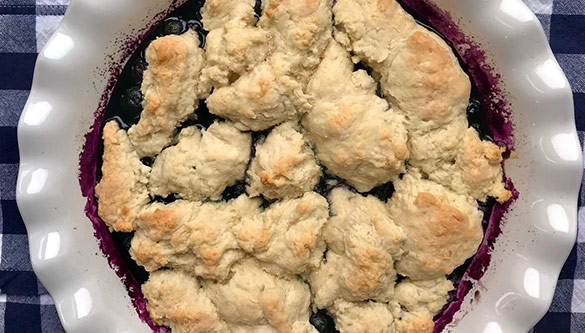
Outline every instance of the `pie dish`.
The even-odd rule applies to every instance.
[[[82,250],[91,244],[86,242],[75,248],[79,250],[80,258],[84,261],[92,260],[96,262],[86,262],[85,268],[92,270],[101,277],[100,282],[88,286],[87,281],[82,285],[72,289],[72,284],[55,286],[58,278],[43,277],[42,263],[59,260],[72,260],[62,255],[72,243],[66,240],[79,231],[86,230],[86,241],[90,239],[91,231],[81,221],[87,221],[80,217],[80,224],[76,223],[74,231],[69,230],[69,234],[64,234],[65,230],[55,229],[36,229],[30,218],[35,217],[33,212],[27,209],[27,200],[32,200],[36,195],[45,193],[56,179],[64,179],[58,182],[59,186],[64,186],[68,183],[62,181],[68,178],[57,178],[49,177],[50,166],[46,165],[29,168],[27,150],[27,131],[42,123],[44,126],[42,115],[48,116],[53,110],[54,102],[42,101],[43,97],[35,101],[36,88],[42,80],[43,61],[55,61],[55,66],[60,61],[79,49],[75,47],[80,42],[71,36],[77,32],[72,31],[66,35],[67,24],[65,24],[49,44],[43,54],[45,58],[41,57],[31,97],[23,115],[20,133],[23,166],[21,172],[19,191],[19,200],[31,239],[31,253],[38,253],[41,258],[37,258],[33,254],[33,263],[38,271],[41,278],[55,297],[57,301],[61,316],[65,325],[72,324],[69,329],[88,329],[93,321],[106,316],[117,316],[117,320],[106,321],[115,330],[122,330],[122,327],[140,327],[146,329],[137,319],[131,308],[124,308],[119,311],[111,312],[111,304],[101,302],[100,297],[105,289],[112,290],[113,295],[107,296],[121,297],[124,292],[119,281],[111,273],[109,283],[103,277],[107,277],[107,273],[98,269],[105,267],[106,261],[99,256],[91,257],[81,256]],[[512,227],[508,227],[515,221],[527,222],[521,218],[526,215],[518,215],[522,208],[529,207],[520,204],[523,199],[522,195],[519,201],[514,205],[504,225],[504,231],[496,243],[491,264],[488,269],[486,276],[481,280],[481,284],[475,284],[476,291],[468,294],[468,301],[463,305],[463,310],[457,313],[456,320],[451,324],[454,330],[465,331],[466,327],[476,330],[486,327],[498,327],[502,330],[509,331],[527,329],[537,321],[538,317],[528,318],[518,323],[518,316],[510,316],[515,311],[502,311],[502,307],[515,307],[530,306],[534,307],[539,304],[533,300],[522,302],[527,297],[544,300],[539,312],[542,313],[549,302],[559,267],[553,267],[549,264],[544,265],[545,269],[538,265],[539,261],[533,258],[535,254],[541,254],[533,249],[528,253],[514,247],[514,243],[506,243],[507,237],[517,236],[516,240],[526,240],[528,236],[536,237],[540,234],[532,232],[528,235],[521,236],[529,229],[518,222]],[[559,252],[555,258],[559,258],[567,254],[574,239],[574,218],[575,194],[574,181],[579,175],[580,154],[574,131],[574,124],[570,123],[556,124],[555,131],[549,139],[541,138],[541,145],[545,155],[539,162],[549,162],[556,167],[563,165],[573,171],[559,175],[568,178],[565,183],[558,179],[554,186],[547,187],[549,191],[563,185],[567,186],[560,189],[561,193],[566,193],[566,201],[559,201],[558,195],[549,203],[544,199],[540,198],[533,204],[537,206],[545,200],[544,208],[548,213],[533,220],[539,222],[538,231],[542,231],[547,240],[535,238],[535,242],[549,242],[553,240],[557,240]],[[547,103],[549,98],[555,97],[555,105],[565,105],[570,119],[572,119],[570,97],[567,92],[568,85],[562,74],[556,66],[554,61],[548,58],[549,53],[547,49],[542,50],[539,42],[543,42],[542,31],[538,29],[533,16],[519,3],[508,1],[504,1],[498,9],[503,13],[503,21],[509,25],[513,23],[519,24],[527,33],[531,32],[535,39],[533,49],[543,56],[543,63],[533,61],[533,67],[523,68],[528,73],[535,73],[530,76],[532,85],[537,88],[536,92],[541,93],[550,89],[550,94],[537,99],[539,107]],[[530,151],[530,140],[523,143],[523,139],[542,134],[529,132],[535,127],[523,126],[525,119],[530,119],[534,114],[525,114],[520,111],[516,112],[518,106],[525,106],[530,101],[530,97],[523,99],[521,97],[526,85],[519,84],[514,91],[516,76],[508,77],[504,75],[510,63],[499,63],[497,53],[493,60],[496,68],[501,69],[502,81],[506,82],[508,91],[515,99],[511,102],[514,112],[514,117],[513,121],[516,126],[516,151],[519,158],[511,160],[512,167],[507,166],[506,170],[513,178],[522,193],[523,186],[534,186],[539,185],[528,182],[526,173],[518,172],[520,167],[524,167],[534,172],[547,172],[546,168],[538,169],[542,165],[534,163],[522,165],[528,157],[533,158],[543,151]],[[531,258],[530,266],[520,269],[518,263],[511,265],[503,265],[510,257],[506,258],[499,251],[514,251],[518,254],[522,254],[521,258]],[[459,17],[457,13],[464,13],[470,16],[460,16],[474,18],[473,6],[477,8],[483,5],[479,2],[472,5],[468,3],[446,8],[453,17]],[[88,124],[93,115],[88,112],[85,121],[78,119],[70,124],[77,134],[86,132]],[[79,2],[72,4],[68,17],[76,18],[72,12],[82,14],[92,7],[88,4]],[[498,276],[502,277],[503,272],[508,272],[506,277],[510,283],[498,283],[490,285],[490,281],[497,281]],[[60,146],[72,148],[68,153],[79,151],[72,147],[73,141]],[[72,212],[53,204],[55,212]],[[76,277],[75,267],[62,265],[63,268],[70,267],[73,272],[66,277]],[[524,15],[506,16],[506,13],[510,14],[510,7],[515,8],[513,13],[524,13]],[[520,276],[521,283],[517,288],[513,282],[515,276]],[[64,303],[58,300],[60,292],[69,303]],[[165,8],[152,3],[153,9],[161,11]],[[43,243],[35,242],[35,234],[42,239]],[[73,228],[73,224],[60,225],[66,229]],[[549,192],[529,192],[530,194],[535,193],[545,195]],[[61,154],[67,154],[67,149],[60,149]],[[67,312],[67,306],[73,307],[73,311]],[[516,62],[512,64],[515,69],[518,64],[524,62]],[[99,93],[95,92],[89,96],[97,97]],[[484,320],[472,319],[479,315]],[[527,155],[522,155],[523,149],[527,149]],[[77,156],[68,156],[69,160],[73,160]],[[493,304],[497,304],[495,309],[489,309]],[[519,58],[522,53],[518,52],[515,56]],[[114,67],[113,74],[120,69]],[[76,172],[71,172],[69,176],[75,176]],[[492,31],[493,35],[497,36],[497,31]],[[485,36],[478,33],[473,36]],[[71,117],[66,117],[67,121],[71,121]],[[56,118],[48,118],[49,122]],[[40,234],[39,230],[43,230],[44,234]],[[547,252],[547,256],[551,256],[551,252]],[[507,47],[505,51],[512,52]],[[224,105],[223,109],[230,109]],[[527,210],[522,214],[529,214]],[[511,270],[516,274],[509,274]],[[130,290],[132,294],[137,290]],[[473,304],[466,304],[474,300]],[[243,124],[248,127],[252,124]],[[44,199],[45,205],[49,202]],[[106,82],[102,82],[102,88]],[[82,188],[86,188],[82,182]],[[73,201],[67,205],[73,205]],[[34,250],[40,248],[40,252]],[[548,122],[547,127],[552,125]],[[480,30],[479,26],[474,28]],[[98,58],[93,60],[99,62]],[[75,185],[74,182],[68,185]],[[137,26],[142,26],[137,22]],[[483,32],[488,36],[488,32]],[[568,248],[563,248],[563,244]]]

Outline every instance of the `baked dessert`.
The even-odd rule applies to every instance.
[[[144,62],[138,57],[127,66],[138,75],[139,87],[121,97],[144,98],[131,109],[140,111],[136,120],[121,116],[122,111],[104,124],[101,178],[95,189],[100,216],[113,234],[125,233],[130,239],[128,253],[146,276],[142,289],[152,323],[178,332],[386,332],[390,333],[433,332],[435,317],[448,302],[454,279],[452,273],[476,253],[484,236],[482,207],[487,200],[508,201],[513,194],[505,187],[502,165],[505,148],[485,139],[468,123],[467,110],[473,85],[451,48],[440,36],[420,25],[395,0],[266,0],[206,0],[196,20],[168,19],[146,48]]]

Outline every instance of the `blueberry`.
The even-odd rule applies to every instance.
[[[203,27],[200,21],[196,20],[190,20],[186,23],[188,29],[193,30],[198,32],[203,30]]]
[[[310,323],[321,333],[334,333],[338,331],[336,331],[334,322],[330,315],[324,310],[320,310],[317,312],[312,314],[310,318]]]
[[[487,123],[486,115],[482,104],[478,98],[472,97],[468,105],[467,110],[467,115],[469,123],[473,128],[477,130],[481,139],[486,140],[492,141]]]
[[[217,120],[217,116],[214,115],[210,113],[206,103],[204,100],[201,100],[198,105],[196,112],[198,121],[198,123],[202,125],[206,128],[210,126]]]
[[[226,200],[227,201],[237,198],[241,195],[245,193],[245,191],[246,187],[244,182],[240,181],[233,185],[226,188],[222,194],[222,199]]]
[[[147,166],[152,167],[152,164],[153,166],[155,160],[154,157],[144,157],[140,159],[143,164]]]
[[[199,35],[200,43],[200,47],[202,47],[205,45],[206,35],[207,33],[199,20],[190,20],[186,22],[187,29],[189,29],[195,31]]]
[[[172,194],[171,194],[166,197],[164,197],[156,196],[153,200],[154,202],[158,202],[166,204],[172,203],[178,199],[176,195]]]
[[[472,98],[469,103],[467,108],[467,112],[470,117],[477,117],[481,111],[482,106],[479,100]]]
[[[131,241],[133,237],[133,233],[130,233],[123,239],[122,243],[124,247],[127,251],[130,250],[131,245]]]
[[[394,192],[394,187],[392,182],[388,182],[388,183],[380,185],[372,189],[369,193],[370,194],[376,197],[382,201],[387,202],[388,199],[392,197],[392,195]]]
[[[256,20],[258,21],[262,13],[262,5],[261,0],[256,0],[254,8],[255,16]]]
[[[164,21],[162,25],[162,35],[166,36],[167,35],[179,35],[186,31],[186,23],[183,21],[177,18],[172,17],[174,18],[169,18]]]
[[[134,113],[140,113],[142,110],[142,106],[143,96],[138,86],[134,86],[129,88],[125,90],[121,97],[122,103],[121,101],[122,108],[129,112]]]
[[[147,67],[147,63],[144,59],[139,57],[132,63],[131,70],[131,74],[136,83],[138,83],[142,82],[143,78],[143,74]]]

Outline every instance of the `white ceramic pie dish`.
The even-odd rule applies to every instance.
[[[28,230],[32,263],[36,273],[53,297],[65,330],[72,332],[139,332],[150,330],[139,318],[122,283],[101,253],[91,224],[84,212],[86,200],[81,193],[78,179],[79,155],[86,135],[94,121],[94,114],[111,75],[110,65],[123,58],[120,42],[152,23],[157,14],[167,10],[173,0],[73,0],[59,28],[39,56],[30,97],[23,112],[18,130],[21,161],[17,192],[18,203]],[[466,33],[483,46],[489,61],[500,75],[510,103],[515,127],[516,153],[506,163],[506,171],[520,193],[507,218],[502,235],[498,238],[487,273],[475,287],[481,297],[475,299],[473,289],[447,331],[460,332],[526,332],[542,317],[550,305],[559,272],[575,240],[577,199],[582,169],[581,151],[575,129],[571,91],[568,82],[553,56],[537,19],[520,0],[434,0],[437,5],[448,12]]]

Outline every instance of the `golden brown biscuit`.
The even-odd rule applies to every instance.
[[[239,21],[251,27],[256,21],[254,9],[255,4],[255,0],[207,0],[201,9],[201,20],[206,30],[210,31],[223,28],[222,27],[227,23],[231,21]]]
[[[398,302],[407,312],[425,312],[433,316],[439,312],[443,307],[447,300],[448,292],[453,289],[453,284],[444,277],[431,280],[413,281],[407,278],[402,281],[396,286],[393,301]]]
[[[314,192],[308,192],[298,199],[288,199],[274,203],[262,213],[257,215],[251,215],[243,219],[237,224],[232,229],[237,240],[243,250],[258,259],[266,269],[279,274],[299,274],[319,266],[325,247],[321,234],[323,225],[327,222],[328,214],[328,204],[325,198]]]
[[[407,137],[404,117],[390,109],[386,101],[376,96],[376,83],[363,70],[353,72],[353,66],[348,53],[334,40],[328,47],[323,60],[308,86],[307,91],[315,100],[309,113],[304,117],[303,122],[309,137],[315,146],[319,160],[334,174],[345,179],[359,191],[366,192],[376,186],[397,178],[405,169],[404,161],[408,158]]]
[[[461,68],[451,48],[435,34],[417,25],[411,15],[405,12],[395,0],[341,0],[334,6],[335,22],[338,32],[335,36],[357,55],[359,59],[366,62],[381,76],[380,81],[384,96],[397,108],[403,111],[411,121],[411,125],[418,128],[435,126],[450,122],[452,118],[464,113],[469,100],[471,85],[467,76]]]
[[[235,225],[245,216],[251,216],[259,213],[260,201],[241,196],[227,203],[205,203],[181,201],[176,201],[167,205],[156,203],[149,205],[140,215],[136,223],[137,229],[131,243],[131,253],[134,259],[149,271],[154,271],[163,267],[170,267],[182,270],[198,276],[213,279],[226,279],[233,264],[244,256],[230,230]]]
[[[182,35],[172,35],[159,38],[153,41],[146,50],[146,59],[148,66],[144,74],[141,89],[144,96],[144,109],[138,123],[130,128],[128,132],[130,138],[140,156],[153,156],[157,154],[166,146],[170,144],[176,127],[194,113],[200,99],[206,95],[208,88],[199,83],[200,72],[204,62],[203,50],[199,48],[199,40],[197,35],[194,31],[190,30]]]
[[[428,174],[430,178],[452,189],[456,192],[460,194],[468,195],[477,200],[485,201],[488,195],[494,197],[500,202],[504,202],[510,199],[513,194],[505,188],[503,181],[502,160],[502,154],[506,149],[491,142],[485,141],[481,141],[476,130],[470,127],[464,134],[455,157],[455,163],[445,163],[440,165],[436,165],[434,170]]]
[[[282,72],[283,67],[287,67],[288,74],[306,83],[310,75],[321,60],[322,55],[329,42],[332,38],[331,33],[332,29],[331,25],[332,15],[331,8],[332,0],[266,0],[262,2],[263,14],[258,22],[258,26],[269,32],[274,40],[275,49],[274,58],[279,58],[280,60],[273,59],[272,63],[276,68],[276,72]]]
[[[420,169],[432,178],[460,193],[469,193],[473,198],[484,201],[487,196],[494,196],[501,202],[508,200],[512,194],[504,188],[501,173],[501,157],[496,158],[498,147],[490,143],[483,142],[466,132],[467,128],[466,108],[469,101],[471,86],[468,76],[464,73],[452,49],[436,34],[416,24],[412,17],[402,9],[395,0],[339,0],[334,8],[337,39],[355,54],[357,58],[371,66],[376,74],[380,76],[380,84],[385,97],[397,110],[406,116],[411,157],[410,164]],[[448,164],[457,164],[453,168]]]
[[[432,333],[434,326],[433,317],[442,309],[447,300],[448,294],[453,288],[453,284],[444,277],[431,280],[419,281],[412,281],[408,279],[403,280],[396,286],[394,298],[390,304],[390,307],[395,318],[396,330],[397,333]]]
[[[418,170],[411,168],[407,174],[400,180],[394,183],[396,191],[388,203],[391,218],[402,228],[406,235],[406,240],[403,247],[405,255],[396,262],[396,271],[414,280],[424,280],[438,278],[450,273],[468,258],[475,254],[483,238],[483,233],[481,225],[482,214],[478,209],[477,203],[466,196],[460,195],[432,181],[422,179]]]
[[[275,72],[274,67],[267,63],[263,63],[254,68],[251,72],[241,76],[231,85],[216,89],[206,101],[208,107],[211,113],[232,120],[238,129],[258,131],[263,130],[280,123],[300,117],[294,99],[303,100],[301,83],[286,76],[279,75]]]
[[[367,60],[372,67],[383,63],[392,56],[392,48],[398,43],[409,37],[417,27],[415,20],[394,0],[338,0],[333,9],[335,17],[335,38],[349,50],[353,51],[359,59]]]
[[[337,330],[341,333],[395,333],[395,325],[393,316],[387,304],[383,303],[370,301],[360,302],[350,302],[338,300],[328,310],[332,316],[335,322]]]
[[[202,21],[209,32],[206,38],[205,50],[206,58],[205,66],[202,70],[202,79],[215,88],[228,85],[234,81],[240,76],[252,70],[255,65],[264,61],[271,50],[270,36],[267,31],[254,26],[256,20],[254,14],[255,0],[216,0],[207,1],[202,9]]]
[[[228,282],[224,284],[215,282],[207,281],[205,287],[210,298],[217,307],[221,317],[226,321],[232,331],[238,332],[315,332],[308,324],[310,309],[310,292],[308,286],[294,276],[284,277],[277,277],[267,273],[253,259],[245,259],[233,267],[234,273]]]
[[[216,307],[210,300],[196,278],[174,270],[165,270],[150,273],[149,280],[141,287],[147,302],[147,308],[150,317],[156,325],[167,326],[171,328],[173,333],[210,332],[224,333],[228,331],[227,325],[219,318]]]
[[[389,301],[392,295],[396,273],[394,269],[394,261],[400,258],[402,254],[401,246],[405,236],[401,228],[397,227],[390,218],[385,204],[373,196],[365,197],[342,188],[335,188],[330,194],[329,199],[333,216],[329,220],[324,231],[325,240],[329,248],[325,262],[320,269],[310,274],[310,281],[315,297],[315,305],[319,308],[329,307],[336,299],[351,301],[373,300]]]
[[[134,222],[139,212],[149,201],[147,185],[150,168],[142,164],[138,155],[131,144],[125,131],[120,129],[118,123],[114,121],[110,121],[105,125],[102,133],[104,148],[102,167],[102,177],[95,189],[95,194],[98,199],[98,214],[106,224],[111,231],[128,232],[134,230]]]
[[[196,127],[184,128],[179,136],[178,144],[165,149],[156,159],[153,165],[150,180],[149,188],[152,195],[165,197],[172,193],[177,194],[184,199],[193,200],[202,200],[208,198],[215,200],[219,199],[225,188],[244,178],[250,155],[251,145],[251,135],[247,133],[242,133],[229,122],[215,122],[206,130],[202,132]]]
[[[402,314],[396,319],[395,323],[396,329],[396,333],[432,333],[434,326],[433,317],[427,313],[413,312],[415,313],[407,312],[402,312]]]
[[[251,71],[236,77],[235,81],[229,85],[215,89],[206,102],[211,113],[232,120],[241,130],[263,130],[286,121],[298,119],[305,112],[309,105],[308,96],[304,93],[305,87],[311,75],[321,60],[321,56],[331,36],[331,0],[298,1],[294,0],[263,1],[264,13],[258,23],[258,27],[267,33],[271,45],[265,61],[256,66]]]
[[[309,144],[300,131],[297,123],[290,122],[278,126],[271,131],[264,142],[256,147],[256,153],[247,172],[249,185],[247,191],[252,197],[261,194],[267,199],[285,198],[295,198],[313,190],[321,176],[321,170],[316,161],[315,157]]]

